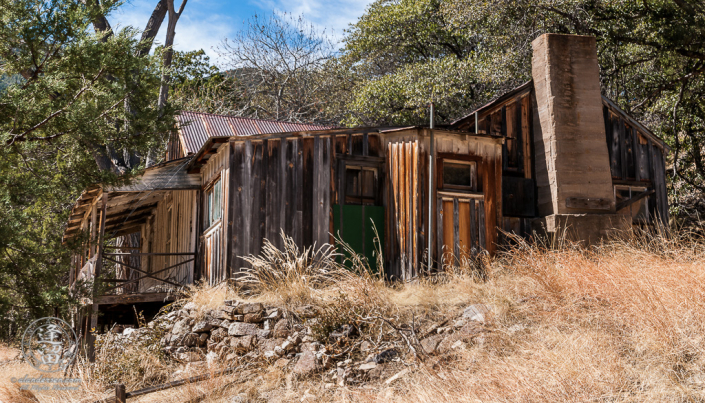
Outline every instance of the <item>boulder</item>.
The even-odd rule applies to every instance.
[[[206,346],[207,341],[209,337],[209,334],[207,333],[201,333],[199,337],[198,344],[199,347],[203,347]]]
[[[293,369],[293,372],[299,375],[305,376],[310,374],[314,372],[318,369],[318,365],[316,357],[314,353],[309,351],[306,351],[300,356],[295,365]]]
[[[271,337],[271,332],[270,330],[258,329],[256,331],[256,336],[260,339],[266,339]]]
[[[248,352],[252,350],[256,345],[257,340],[255,336],[251,335],[247,335],[245,336],[232,338],[230,342],[230,346],[236,351],[241,352]]]
[[[200,321],[195,324],[192,329],[193,332],[197,333],[201,333],[210,331],[214,326],[209,322],[211,321],[207,321],[203,320],[205,321]]]
[[[262,312],[258,312],[256,313],[246,313],[244,316],[244,322],[249,323],[259,323],[263,321],[263,317]]]
[[[263,311],[263,307],[261,303],[247,303],[249,304],[244,304],[242,310],[242,314],[245,314],[260,313]]]
[[[228,336],[228,330],[227,330],[223,328],[217,328],[210,333],[210,339],[216,342],[222,341],[224,337]]]
[[[199,334],[197,333],[189,333],[183,338],[182,343],[184,345],[188,347],[194,347],[198,345],[199,343]]]
[[[187,317],[176,322],[173,327],[171,331],[172,335],[178,336],[180,337],[185,335],[186,334],[191,332],[191,328],[189,324],[189,320]]]
[[[228,331],[228,335],[233,336],[258,335],[257,334],[258,327],[255,324],[247,323],[235,322],[230,325]]]
[[[291,332],[290,329],[288,321],[285,319],[280,319],[274,326],[273,332],[273,336],[276,338],[285,338],[289,336]]]

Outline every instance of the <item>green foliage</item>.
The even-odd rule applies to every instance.
[[[159,79],[157,63],[152,57],[135,57],[136,43],[133,30],[125,29],[112,35],[93,34],[91,24],[94,14],[81,2],[53,0],[21,0],[0,3],[0,76],[14,78],[0,95],[0,241],[0,319],[5,320],[11,317],[27,319],[53,312],[52,308],[65,307],[68,298],[66,288],[70,248],[61,244],[61,238],[71,204],[86,186],[93,183],[116,183],[119,175],[139,168],[133,158],[159,148],[173,123],[173,109],[167,108],[160,113],[156,107]],[[103,2],[101,11],[107,13],[116,8],[116,2]],[[128,113],[124,105],[129,96],[131,109]]]

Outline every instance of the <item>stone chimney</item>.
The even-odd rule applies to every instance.
[[[544,34],[533,41],[532,72],[540,131],[535,131],[536,135],[534,140],[536,152],[538,201],[540,215],[545,217],[549,232],[562,225],[582,227],[588,226],[605,229],[614,227],[615,207],[605,130],[595,38],[587,36]],[[596,234],[579,238],[595,238]]]
[[[595,38],[587,36],[544,34],[533,41],[532,73],[540,122],[552,208],[541,215],[589,212],[614,212],[613,194],[609,159],[606,140]]]

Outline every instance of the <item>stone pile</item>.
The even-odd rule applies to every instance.
[[[149,323],[148,327],[162,330],[160,345],[164,352],[179,362],[193,366],[204,365],[217,361],[228,362],[243,358],[258,359],[297,375],[305,375],[320,371],[331,385],[353,384],[375,379],[388,379],[408,367],[403,364],[404,352],[408,352],[408,345],[400,339],[396,341],[392,340],[374,345],[360,337],[352,327],[345,325],[329,334],[325,341],[327,346],[315,340],[308,325],[317,321],[314,307],[302,307],[295,313],[290,313],[280,308],[262,304],[231,300],[224,302],[223,306],[203,312],[192,302],[185,304],[182,308],[161,316]],[[429,324],[422,332],[419,328],[416,344],[417,354],[421,358],[445,353],[474,344],[482,344],[487,330],[485,323],[494,313],[494,308],[486,305],[471,305],[453,319],[440,324]],[[140,336],[145,330],[128,329],[124,330],[122,338]],[[346,354],[340,354],[336,347],[343,345],[354,347]]]

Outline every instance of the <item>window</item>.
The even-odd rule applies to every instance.
[[[208,228],[221,218],[222,214],[221,197],[221,182],[219,178],[206,192],[206,223],[205,227]]]
[[[373,167],[355,166],[347,165],[345,173],[345,204],[360,205],[373,205],[376,203],[377,195],[378,169]]]
[[[442,189],[447,190],[477,191],[476,163],[473,161],[465,161],[443,160],[442,165]]]
[[[618,213],[629,216],[636,222],[649,223],[649,212],[648,197],[644,197],[637,201],[632,203],[627,206],[619,210]],[[615,202],[618,206],[622,203],[638,197],[643,193],[647,191],[647,187],[638,187],[623,185],[614,186]]]

